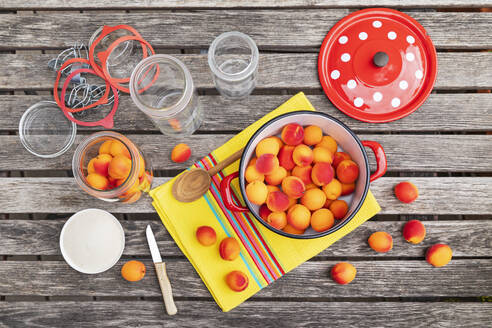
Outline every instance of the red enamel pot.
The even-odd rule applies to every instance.
[[[224,204],[229,210],[239,212],[250,212],[263,225],[274,232],[287,237],[301,239],[309,239],[322,237],[330,234],[340,229],[353,219],[365,200],[371,182],[384,175],[387,168],[386,156],[382,146],[374,141],[361,141],[352,130],[340,121],[324,113],[309,111],[297,111],[281,115],[271,120],[258,129],[248,142],[245,148],[240,162],[239,171],[225,177],[221,183],[221,193]],[[347,214],[342,220],[336,220],[334,226],[324,232],[316,232],[310,227],[301,235],[290,234],[271,226],[259,216],[259,206],[252,203],[248,200],[245,189],[247,183],[244,178],[244,174],[249,162],[255,155],[256,145],[262,140],[271,136],[279,136],[283,127],[290,123],[297,123],[303,126],[315,125],[320,127],[325,135],[329,135],[337,141],[339,151],[343,151],[349,154],[359,167],[359,176],[355,184],[355,189],[353,193],[339,198],[345,200],[349,207]],[[238,205],[234,199],[231,183],[234,178],[239,178],[240,191],[246,206]],[[370,173],[368,157],[365,147],[371,149],[376,159],[377,167],[375,173]]]

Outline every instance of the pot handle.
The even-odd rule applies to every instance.
[[[232,180],[238,177],[239,176],[239,172],[235,172],[225,177],[221,182],[220,187],[220,191],[225,207],[230,210],[236,212],[247,212],[250,210],[249,209],[240,205],[237,205],[234,201],[232,194],[231,184]]]
[[[363,146],[368,147],[372,150],[374,154],[376,159],[377,167],[376,171],[370,175],[370,182],[372,182],[385,174],[387,170],[387,160],[386,155],[383,148],[378,142],[372,141],[362,141]]]

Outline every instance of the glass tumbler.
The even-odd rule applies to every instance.
[[[132,73],[130,81],[130,91],[131,97],[136,106],[150,118],[163,134],[172,136],[175,135],[190,135],[199,127],[202,121],[201,110],[196,92],[190,72],[181,61],[171,56],[162,54],[157,54],[144,59],[137,65]]]
[[[247,96],[252,92],[256,85],[256,80],[259,56],[259,51],[253,39],[247,35],[240,32],[233,31],[224,33],[218,36],[212,43],[208,52],[208,62],[213,75],[215,85],[220,94],[226,98],[237,99],[243,98]]]

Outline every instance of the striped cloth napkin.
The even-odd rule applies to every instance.
[[[224,177],[238,170],[239,160],[212,178],[212,186],[202,198],[190,203],[183,203],[174,199],[171,190],[174,179],[152,190],[150,194],[153,199],[153,204],[166,228],[197,271],[217,303],[224,312],[231,310],[262,289],[296,267],[322,251],[380,211],[380,208],[370,190],[363,205],[355,217],[341,229],[325,237],[308,240],[293,239],[279,235],[266,228],[249,213],[234,213],[224,207],[219,190],[220,183]],[[257,129],[272,118],[290,111],[314,109],[303,93],[299,93],[277,108],[247,128],[198,162],[194,166],[208,169],[244,146]],[[219,242],[225,237],[234,237],[241,244],[241,253],[239,258],[233,261],[226,261],[220,258],[218,250]],[[234,270],[239,270],[247,274],[249,279],[249,286],[243,292],[234,292],[227,285],[225,281],[226,274]],[[197,242],[195,235],[196,228],[203,225],[213,226],[217,234],[217,244],[206,248]],[[242,199],[237,180],[232,183],[233,191],[238,199]]]

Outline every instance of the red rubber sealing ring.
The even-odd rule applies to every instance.
[[[124,29],[129,31],[136,36],[142,38],[138,31],[132,27],[128,25],[122,25],[110,26],[104,25],[100,35],[91,45],[89,49],[89,60],[90,64],[94,70],[98,75],[103,76],[102,68],[95,62],[94,55],[96,45],[105,37],[109,34],[115,31],[120,29]],[[143,56],[147,55],[142,46]]]
[[[66,107],[64,101],[59,105],[62,110],[64,114],[70,121],[74,122],[79,125],[91,127],[96,126],[102,126],[108,129],[113,128],[114,124],[113,118],[118,107],[119,99],[117,91],[113,85],[108,85],[106,80],[106,89],[110,89],[108,88],[111,87],[114,97],[113,107],[110,113],[105,117],[99,121],[91,122],[80,121],[76,119],[71,115]],[[90,68],[82,68],[75,70],[69,74],[63,86],[61,94],[61,98],[64,99],[68,85],[71,80],[76,75],[80,73],[90,73],[96,75],[98,74],[92,69]]]
[[[92,104],[79,108],[67,108],[64,101],[60,101],[64,98],[65,90],[68,85],[68,81],[72,80],[67,78],[64,84],[64,88],[62,90],[62,98],[58,98],[58,89],[59,83],[63,69],[69,65],[76,62],[80,63],[84,63],[90,65],[90,63],[87,59],[79,58],[73,58],[68,60],[62,65],[58,71],[56,81],[55,81],[53,93],[54,93],[54,99],[60,108],[64,109],[68,112],[73,113],[82,111],[91,108],[95,107],[99,105],[108,103],[109,87],[110,85],[108,81],[105,81],[106,87],[105,93],[101,96],[99,100]],[[100,77],[104,80],[104,76],[97,74],[93,69],[91,73]],[[73,78],[74,74],[71,73],[69,76]],[[75,71],[79,71],[79,69]]]
[[[125,36],[116,40],[110,45],[106,51],[100,52],[97,54],[102,64],[102,69],[105,79],[107,79],[111,85],[115,86],[119,90],[126,93],[130,93],[129,88],[124,87],[119,84],[121,83],[125,83],[130,81],[130,77],[121,79],[111,77],[109,73],[105,64],[109,55],[114,49],[119,44],[130,40],[134,40],[139,41],[142,45],[142,49],[144,49],[143,45],[145,45],[150,51],[153,56],[156,53],[152,47],[147,41],[140,37],[136,36]],[[143,58],[148,58],[147,51],[143,50],[144,53]],[[150,87],[158,76],[158,71],[155,77],[151,84],[145,88]]]

